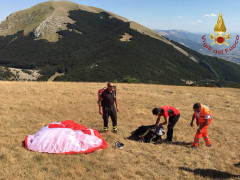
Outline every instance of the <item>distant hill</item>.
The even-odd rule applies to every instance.
[[[206,35],[207,40],[208,38],[209,45],[212,40],[209,39],[210,33],[203,34],[195,33],[191,33],[186,31],[180,30],[153,30],[161,35],[162,35],[170,40],[173,40],[189,48],[206,55],[215,56],[240,64],[240,45],[238,44],[234,50],[230,53],[221,55],[215,54],[211,52],[210,52],[205,48],[203,47],[202,36],[205,35]],[[233,45],[235,40],[236,40],[236,35],[240,35],[239,34],[233,33],[231,33],[231,39],[227,40],[230,45]],[[223,50],[228,47],[226,46],[213,45],[212,47],[220,50],[223,49]]]
[[[41,75],[37,80],[48,80],[55,72],[64,73],[65,75],[56,78],[57,81],[106,81],[144,83],[169,84],[176,85],[197,85],[220,86],[228,86],[240,82],[240,66],[237,66],[233,63],[222,60],[218,58],[200,55],[186,47],[168,40],[162,36],[143,26],[109,12],[96,8],[79,5],[71,2],[63,1],[47,1],[49,2],[39,4],[29,9],[11,14],[7,19],[0,24],[0,65],[6,68],[10,67],[34,70],[38,70]]]

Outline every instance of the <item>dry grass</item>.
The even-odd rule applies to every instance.
[[[121,37],[120,41],[130,41],[130,39],[134,36],[129,35],[131,34],[126,33],[125,32],[123,36],[122,34],[122,39]]]
[[[232,165],[240,161],[239,132],[240,128],[239,121],[240,93],[239,89],[193,87],[186,87],[151,85],[143,85],[117,84],[117,88],[120,110],[118,114],[119,130],[120,134],[116,135],[110,132],[103,135],[108,144],[107,149],[89,154],[57,155],[29,151],[22,147],[22,142],[28,134],[34,134],[41,128],[51,122],[57,122],[68,119],[98,130],[102,128],[102,121],[97,109],[97,90],[106,85],[101,83],[34,82],[0,82],[0,97],[1,101],[0,112],[0,179],[112,179],[204,179],[223,178],[238,179],[232,175],[240,175],[239,168]],[[133,141],[126,139],[134,129],[143,124],[149,125],[155,123],[155,118],[151,113],[152,108],[167,104],[172,105],[179,109],[181,113],[180,121],[175,125],[174,140],[175,144],[162,144],[158,145],[148,144]],[[207,149],[202,140],[199,149],[195,150],[190,149],[190,144],[194,137],[196,129],[189,126],[192,113],[192,104],[198,101],[209,106],[214,117],[213,121],[209,129],[209,134],[213,147]],[[122,150],[113,148],[114,142],[118,140],[126,144]]]

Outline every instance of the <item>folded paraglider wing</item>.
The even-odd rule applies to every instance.
[[[88,128],[70,120],[65,121],[52,123],[40,129],[36,134],[32,135],[28,135],[25,140],[25,144],[27,149],[34,151],[50,153],[62,154],[85,153],[89,153],[99,149],[105,149],[107,146],[107,144],[100,133],[94,129]]]

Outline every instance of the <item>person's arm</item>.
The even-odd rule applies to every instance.
[[[159,126],[160,126],[164,125],[168,123],[168,121],[167,117],[164,116],[164,120],[166,120],[164,122],[159,124]]]
[[[101,103],[103,99],[104,98],[100,97],[98,102],[99,108],[99,114],[102,115],[103,114],[101,106]]]
[[[210,115],[206,115],[205,118],[205,122],[199,126],[198,131],[200,133],[201,133],[201,129],[205,127],[207,124],[208,126],[208,120],[212,117]]]
[[[116,110],[119,111],[118,102],[117,101],[117,97],[115,95],[115,100]]]
[[[192,120],[190,124],[191,127],[193,127],[193,122],[195,118],[195,113],[193,113]]]
[[[155,126],[159,126],[158,125],[160,121],[161,116],[160,114],[157,118],[155,125]]]
[[[205,120],[204,124],[201,124],[198,129],[201,131],[201,129],[205,127],[208,123],[208,119],[205,119]]]

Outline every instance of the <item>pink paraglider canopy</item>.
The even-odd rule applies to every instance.
[[[63,154],[84,153],[89,153],[95,151],[99,149],[105,149],[107,146],[107,144],[100,133],[94,129],[88,128],[70,120],[64,120],[66,121],[52,123],[40,129],[36,134],[32,135],[28,135],[25,140],[25,144],[27,149],[34,151],[44,152],[49,153]]]

